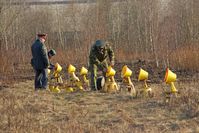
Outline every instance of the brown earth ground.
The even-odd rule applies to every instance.
[[[152,98],[133,98],[127,94],[125,90],[116,94],[112,94],[97,92],[81,92],[67,93],[63,90],[59,95],[48,91],[41,91],[35,92],[33,88],[33,72],[29,68],[26,73],[22,75],[19,74],[11,76],[16,78],[12,84],[9,82],[5,82],[1,84],[0,93],[0,132],[4,133],[7,132],[17,132],[21,133],[26,132],[69,132],[73,133],[80,132],[90,133],[99,132],[136,132],[191,132],[195,133],[199,132],[199,83],[198,76],[198,72],[176,71],[178,75],[178,80],[175,84],[180,93],[178,98],[173,98],[169,104],[164,102],[163,90],[168,89],[168,85],[162,82],[165,73],[160,69],[151,70],[150,67],[155,68],[154,66],[147,65],[145,66],[143,62],[137,61],[139,62],[134,63],[132,67],[135,72],[132,78],[136,89],[138,90],[142,88],[142,82],[137,82],[135,76],[138,72],[140,66],[144,66],[144,69],[148,70],[151,75],[149,84],[156,95]],[[123,65],[119,64],[116,68],[117,71]],[[117,79],[119,81],[119,75],[116,75]],[[130,66],[133,64],[127,64]]]

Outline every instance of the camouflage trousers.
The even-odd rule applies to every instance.
[[[106,71],[107,67],[108,69],[108,65],[107,61],[103,61],[102,63],[98,65],[94,64],[90,64],[89,66],[90,74],[90,84],[91,90],[97,90],[97,76],[99,71],[101,71],[103,75],[101,75],[105,77]]]

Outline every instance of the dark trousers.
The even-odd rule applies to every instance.
[[[48,84],[48,69],[36,69],[35,72],[35,90],[40,89],[46,89]]]

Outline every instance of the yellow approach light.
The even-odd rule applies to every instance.
[[[56,93],[60,93],[61,92],[58,86],[54,86],[50,85],[49,87],[50,91]]]
[[[116,71],[110,66],[109,66],[106,73],[106,77],[110,77],[115,75]]]
[[[74,73],[76,70],[76,68],[72,65],[70,64],[68,68],[68,73]]]
[[[80,71],[80,75],[87,75],[88,74],[88,70],[84,67],[82,67]]]
[[[51,70],[49,68],[48,70],[48,74],[50,74]]]
[[[121,77],[123,78],[127,78],[131,76],[132,74],[132,72],[127,66],[126,64],[122,69]]]
[[[142,69],[140,69],[139,76],[138,77],[138,81],[147,80],[148,78],[148,72]]]
[[[54,68],[54,72],[51,74],[51,78],[49,78],[49,89],[51,92],[60,93],[60,89],[59,86],[60,88],[62,83],[63,85],[62,75],[59,73],[62,71],[62,67],[58,64],[60,63],[56,63]],[[50,71],[52,70],[48,69],[49,75],[50,73]]]
[[[77,77],[75,73],[76,69],[71,63],[68,68],[69,78],[70,76],[69,80],[67,88],[68,87],[78,87],[80,91],[81,90],[84,90],[82,84],[82,83],[79,78],[80,77]]]
[[[114,76],[116,73],[116,72],[110,65],[107,69],[106,75],[107,79],[105,80],[105,84],[103,88],[104,91],[110,93],[114,93],[118,91],[119,89],[119,88],[115,80]]]
[[[126,64],[125,66],[123,66],[121,74],[121,77],[124,79],[122,81],[124,85],[125,85],[128,90],[128,91],[130,94],[131,95],[134,97],[136,97],[136,91],[134,86],[132,82],[130,76],[131,78],[132,72],[127,66]]]
[[[82,86],[83,86],[88,89],[89,87],[89,80],[87,78],[88,70],[84,67],[82,67],[80,71],[80,75],[81,75],[83,79],[84,80],[80,82],[82,82]]]
[[[66,88],[66,92],[68,92],[69,93],[74,91],[75,90],[71,87],[67,87],[69,88]]]
[[[153,97],[154,95],[154,93],[153,93],[151,88],[147,85],[147,80],[149,75],[147,71],[146,71],[141,68],[140,69],[139,76],[138,77],[138,81],[144,81],[144,89],[141,90],[140,93],[141,94],[146,97],[146,96]]]
[[[55,73],[57,73],[61,72],[62,68],[59,64],[60,63],[56,63],[55,66]]]
[[[167,83],[175,82],[177,78],[177,75],[170,70],[169,69],[168,67],[166,70],[165,79],[163,80]]]
[[[168,102],[172,96],[173,94],[175,98],[176,96],[177,98],[177,93],[178,91],[175,86],[174,83],[176,81],[177,77],[177,75],[173,72],[171,70],[170,71],[168,67],[166,70],[164,81],[168,84],[170,84],[171,88],[170,87],[170,91],[166,91],[165,94],[166,92],[166,102]]]

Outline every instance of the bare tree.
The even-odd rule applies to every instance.
[[[12,1],[0,0],[0,3],[7,3],[0,5],[0,48],[2,52],[3,50],[12,51],[19,56],[21,61],[25,62],[29,62],[30,55],[30,46],[35,38],[37,32],[46,32],[49,36],[47,43],[48,48],[54,48],[58,50],[61,56],[56,57],[56,60],[61,61],[64,63],[72,62],[77,63],[86,63],[90,46],[97,39],[111,40],[116,53],[116,59],[119,61],[132,61],[137,59],[148,60],[155,62],[157,67],[162,67],[172,66],[180,69],[182,65],[185,68],[191,68],[198,62],[194,57],[198,57],[197,50],[199,35],[199,0],[176,0],[168,1],[163,9],[162,1],[156,0],[125,0],[118,2],[113,2],[110,0],[96,0],[96,2],[91,2],[88,0],[88,4],[78,4],[75,0],[68,5],[27,5],[24,0],[20,1],[24,4],[14,5],[10,3]],[[193,64],[189,63],[185,63],[187,58],[195,60]],[[189,55],[186,50],[192,50],[194,55]],[[12,59],[16,62],[20,60]]]

